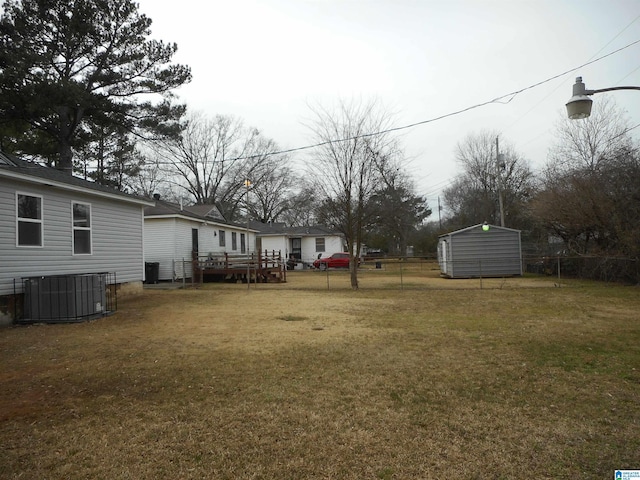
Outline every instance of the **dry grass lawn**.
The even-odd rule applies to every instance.
[[[147,290],[140,296],[120,299],[116,315],[83,324],[14,327],[0,331],[0,479],[477,479],[612,479],[614,469],[640,468],[640,290],[636,287],[570,282],[556,289],[553,278],[496,279],[480,281],[439,279],[432,269],[403,272],[403,291],[395,272],[363,272],[360,291],[350,291],[346,272],[293,272],[285,285],[206,284],[197,290]]]

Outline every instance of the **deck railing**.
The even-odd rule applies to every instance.
[[[286,281],[286,270],[284,261],[281,252],[273,250],[272,251],[264,250],[266,251],[253,252],[246,254],[230,254],[226,252],[215,254],[198,255],[197,252],[193,252],[192,259],[194,275],[198,276],[201,282],[203,274],[229,274],[234,273],[238,275],[243,275],[246,271],[250,277],[263,281],[267,275],[276,275],[279,281]]]

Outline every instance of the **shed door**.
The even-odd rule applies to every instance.
[[[441,241],[441,248],[442,270],[444,273],[448,273],[447,266],[448,253],[448,249],[447,248],[448,244],[446,240]]]

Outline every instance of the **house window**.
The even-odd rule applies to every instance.
[[[91,208],[89,204],[77,203],[72,203],[73,219],[73,254],[91,254]]]
[[[245,235],[246,234],[242,233],[240,235],[241,253],[245,253],[246,251],[246,244]]]
[[[325,250],[325,238],[323,237],[319,237],[315,239],[316,247],[316,252],[324,252]]]
[[[225,236],[225,231],[223,230],[219,230],[218,233],[219,242],[219,246],[223,247],[226,245]]]
[[[43,246],[43,240],[42,197],[38,196],[17,193],[16,211],[17,227],[17,246],[38,247]]]
[[[232,238],[232,250],[237,250],[237,234],[236,232],[232,232],[231,236]]]

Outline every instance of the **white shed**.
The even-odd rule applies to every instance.
[[[438,245],[438,260],[442,276],[452,278],[497,277],[522,275],[521,232],[513,229],[485,224],[479,224],[439,236]]]

